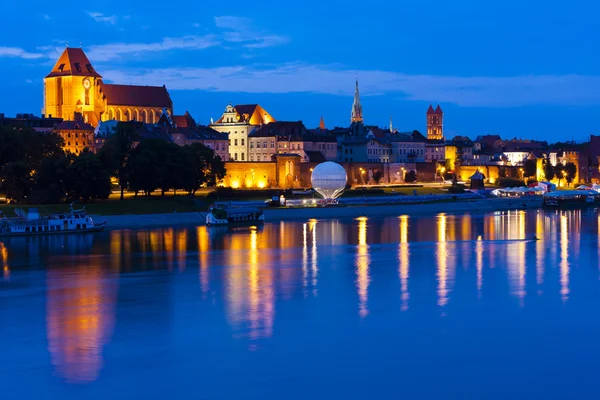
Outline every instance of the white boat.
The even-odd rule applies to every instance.
[[[103,230],[106,223],[95,223],[85,210],[74,210],[72,204],[68,213],[58,213],[41,216],[36,208],[32,208],[27,212],[21,209],[13,210],[18,217],[8,218],[3,214],[0,218],[0,236],[24,236],[54,234],[75,233],[95,232]]]
[[[210,208],[206,218],[206,224],[209,226],[250,226],[259,225],[264,223],[264,215],[261,209],[255,208],[241,208],[231,207],[223,208],[214,206]]]

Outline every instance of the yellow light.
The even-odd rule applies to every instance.
[[[233,182],[232,180],[231,187],[236,189],[239,188],[240,184],[241,183],[237,180],[234,180]]]
[[[257,186],[262,189],[263,188],[266,186],[265,182],[263,181],[259,181]]]

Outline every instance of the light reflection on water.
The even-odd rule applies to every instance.
[[[139,230],[115,230],[96,235],[11,238],[0,244],[0,263],[4,273],[0,285],[0,318],[12,307],[24,315],[36,314],[18,301],[22,288],[42,289],[45,311],[47,352],[54,374],[63,381],[83,383],[102,380],[104,370],[119,369],[118,358],[106,356],[110,343],[124,341],[135,349],[136,342],[119,330],[119,324],[133,323],[122,316],[144,311],[147,319],[154,317],[144,309],[159,301],[167,314],[176,312],[179,299],[195,311],[173,319],[186,328],[181,334],[202,337],[204,325],[248,350],[267,351],[271,342],[294,347],[296,339],[289,329],[310,321],[335,325],[339,332],[349,331],[385,318],[400,318],[395,312],[416,319],[429,314],[433,305],[436,317],[468,316],[464,310],[496,301],[497,307],[526,309],[536,303],[531,297],[544,298],[549,310],[554,298],[567,308],[580,291],[589,290],[586,296],[597,296],[598,289],[583,278],[590,272],[584,268],[592,264],[598,285],[600,218],[595,210],[553,211],[517,211],[461,215],[444,214],[428,217],[407,216],[345,220],[316,220],[270,224],[258,228],[235,230],[192,227]],[[168,296],[155,299],[152,290],[137,290],[148,285],[148,278]],[[160,324],[153,329],[180,332],[176,325]],[[17,335],[27,336],[27,324],[13,328]],[[145,334],[144,321],[137,321],[140,336]],[[418,333],[404,323],[404,335]],[[318,362],[321,349],[311,355]],[[121,300],[123,292],[132,300]],[[331,306],[335,312],[324,315]]]

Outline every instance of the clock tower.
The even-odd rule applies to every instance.
[[[44,79],[44,104],[43,115],[57,117],[66,120],[74,120],[75,113],[80,113],[83,117],[84,121],[95,126],[100,119],[103,108],[102,102],[97,90],[102,78],[95,70],[81,48],[66,48],[52,70]]]

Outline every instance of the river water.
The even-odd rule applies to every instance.
[[[458,399],[598,398],[600,394],[600,294],[599,247],[600,217],[597,210],[551,211],[532,210],[476,214],[388,217],[270,223],[258,229],[227,230],[203,227],[191,227],[141,230],[114,230],[97,234],[6,239],[0,248],[0,399],[56,398],[65,399],[175,398],[188,399],[349,399],[353,398]]]

